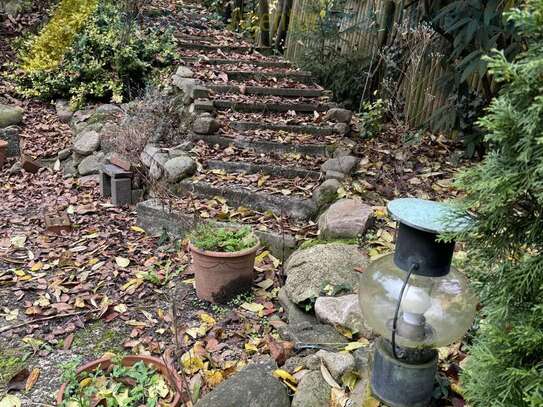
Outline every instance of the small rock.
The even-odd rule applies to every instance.
[[[350,353],[346,352],[331,352],[324,350],[319,350],[316,354],[323,362],[329,371],[332,376],[336,381],[340,381],[342,376],[346,373],[353,370],[355,367],[355,362],[354,358]]]
[[[333,128],[334,128],[334,131],[341,136],[345,136],[349,134],[351,129],[349,124],[345,123],[336,123]]]
[[[287,312],[288,321],[291,325],[295,325],[300,323],[305,322],[313,324],[316,323],[316,319],[314,315],[305,312],[301,309],[293,302],[289,299],[285,288],[283,286],[278,293],[278,298],[279,302],[283,308]]]
[[[352,171],[358,162],[358,158],[351,156],[343,156],[328,160],[322,164],[321,169],[322,172],[325,173],[328,171],[335,171],[343,173],[347,175],[350,175]]]
[[[320,324],[301,323],[294,325],[289,325],[283,328],[279,328],[279,335],[285,340],[293,341],[295,345],[318,345],[334,343],[335,344],[340,344],[347,343],[347,339],[336,331],[334,328],[328,325]]]
[[[355,361],[355,370],[359,373],[360,377],[369,377],[370,365],[371,346],[367,346],[369,347],[364,347],[357,349],[353,352],[353,356]]]
[[[352,406],[363,406],[366,396],[366,390],[369,383],[369,379],[363,376],[356,384],[354,389],[350,392],[349,399],[353,402]]]
[[[69,123],[72,118],[74,113],[70,110],[68,101],[60,99],[55,102],[55,107],[57,115],[60,121],[64,123]]]
[[[9,174],[12,175],[20,173],[22,168],[21,165],[22,164],[18,161],[11,166],[9,170]]]
[[[304,363],[304,358],[299,356],[293,356],[286,360],[282,368],[292,374],[297,369],[305,366]]]
[[[198,117],[194,122],[192,127],[193,131],[197,134],[204,135],[208,135],[216,133],[221,127],[219,122],[215,119],[211,117]]]
[[[150,167],[153,160],[153,156],[161,150],[153,144],[146,144],[143,150],[140,155],[140,159],[143,165],[144,165],[148,168]]]
[[[121,115],[124,113],[122,109],[118,106],[113,104],[103,104],[96,108],[95,113],[104,114],[112,116],[116,116]]]
[[[353,150],[350,146],[344,145],[343,145],[336,147],[336,148],[333,153],[333,157],[336,158],[347,156],[351,155]]]
[[[214,112],[215,110],[214,104],[212,100],[199,98],[200,99],[195,99],[194,102],[189,109],[189,112]]]
[[[195,79],[189,78],[183,78],[179,76],[175,75],[172,78],[172,84],[180,89],[185,95],[190,96],[194,87],[198,86],[200,82]]]
[[[80,185],[82,185],[92,183],[99,183],[100,181],[99,174],[93,174],[89,175],[86,175],[81,177],[79,180]]]
[[[21,158],[21,168],[25,170],[26,172],[33,173],[33,174],[37,173],[42,166],[38,161],[34,160],[24,155]]]
[[[326,180],[330,179],[334,179],[339,181],[343,181],[346,177],[346,175],[340,172],[334,171],[326,171],[325,178]]]
[[[310,370],[319,370],[320,368],[321,361],[319,357],[315,354],[311,354],[313,355],[306,356],[303,361],[304,361],[304,367]]]
[[[321,239],[356,238],[364,236],[366,231],[373,221],[373,211],[371,207],[365,204],[358,198],[352,199],[342,199],[332,204],[319,218],[318,222]]]
[[[334,122],[339,123],[343,123],[348,124],[351,122],[353,114],[352,111],[346,109],[340,108],[333,108],[329,110],[328,110],[324,118],[325,120]]]
[[[251,407],[290,407],[290,402],[286,386],[283,385],[279,379],[275,378],[272,374],[276,367],[275,363],[269,362],[267,363],[250,365],[245,368],[219,385],[195,404],[195,407],[240,407],[244,406]]]
[[[310,370],[306,369],[302,369],[293,373],[292,375],[296,380],[299,383],[307,373],[310,373]]]
[[[99,149],[100,145],[100,134],[95,131],[85,131],[76,136],[73,146],[73,151],[81,155],[86,156],[91,154]]]
[[[196,168],[196,164],[194,160],[187,156],[179,156],[170,159],[165,163],[164,168],[168,178],[168,182],[177,182],[184,178],[185,178],[195,173]]]
[[[357,294],[353,294],[337,297],[318,297],[315,303],[315,313],[319,321],[334,326],[341,326],[347,328],[354,333],[360,333],[363,337],[371,336],[372,332],[364,323],[362,318]]]
[[[4,128],[0,128],[0,140],[5,140],[8,144],[6,151],[6,157],[12,157],[20,155],[20,139],[19,135],[21,129],[16,126],[11,126]]]
[[[10,126],[20,124],[23,118],[23,111],[20,107],[7,105],[4,104],[0,104],[0,129]]]
[[[324,379],[319,371],[312,371],[304,375],[298,386],[292,402],[292,407],[326,407],[330,406],[331,388]]]
[[[367,266],[369,258],[355,245],[349,245],[340,243],[318,244],[310,248],[294,252],[286,262],[285,269],[287,276],[285,289],[289,299],[297,304],[320,297],[322,288],[327,285],[340,286],[350,292],[358,291],[359,273],[354,269]]]
[[[324,181],[321,185],[314,190],[312,195],[312,199],[315,204],[320,210],[333,202],[337,199],[337,192],[341,185],[336,179],[329,179]]]
[[[291,354],[292,354],[294,345],[292,342],[286,341],[279,341],[274,339],[270,336],[267,340],[268,347],[270,351],[271,356],[279,366],[282,366]]]
[[[70,156],[72,152],[70,148],[66,148],[68,149],[64,149],[58,152],[58,159],[61,161],[65,160]]]
[[[179,76],[181,78],[192,78],[194,75],[193,71],[189,68],[184,66],[179,66],[177,70],[176,71],[175,75]]]
[[[103,152],[99,152],[97,153],[86,157],[78,164],[78,171],[80,175],[85,176],[83,175],[97,174],[105,161],[105,156]]]

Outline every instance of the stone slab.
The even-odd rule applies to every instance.
[[[138,224],[148,232],[153,235],[160,235],[164,230],[170,234],[179,237],[183,237],[196,226],[197,220],[194,215],[182,213],[181,211],[171,210],[167,205],[163,205],[158,199],[150,199],[139,203],[136,207]],[[258,237],[263,245],[270,249],[271,253],[276,257],[285,260],[295,251],[298,243],[295,237],[290,235],[272,231],[265,231],[255,230],[255,233]],[[216,222],[217,224],[225,226],[240,226],[239,224],[222,222]]]

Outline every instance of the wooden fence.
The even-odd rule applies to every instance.
[[[421,9],[413,6],[406,10],[402,7],[403,3],[397,0],[346,0],[341,15],[340,25],[342,34],[331,43],[342,54],[353,52],[361,52],[375,62],[381,57],[383,47],[401,39],[410,45],[408,61],[403,67],[403,74],[397,83],[380,84],[395,87],[397,99],[402,101],[404,118],[412,126],[417,127],[427,125],[434,112],[446,104],[447,96],[438,84],[444,72],[442,65],[443,57],[441,53],[442,46],[431,33],[429,28],[420,24]],[[294,0],[293,5],[285,53],[287,58],[295,62],[300,61],[305,49],[316,45],[304,34],[305,41],[300,40],[300,33],[313,31],[318,17],[315,13],[316,0]]]

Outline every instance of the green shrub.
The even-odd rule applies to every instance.
[[[88,101],[103,100],[119,103],[132,98],[140,93],[156,68],[162,67],[173,61],[176,55],[173,39],[171,33],[160,34],[155,31],[141,29],[134,24],[127,22],[121,7],[107,0],[102,0],[79,32],[74,36],[71,46],[64,52],[61,62],[53,69],[37,69],[49,63],[31,60],[26,57],[32,51],[32,46],[21,51],[22,61],[22,69],[11,76],[16,82],[18,91],[25,96],[42,98],[48,100],[55,98],[68,98],[75,109]],[[39,36],[30,44],[39,44],[43,48],[54,46],[54,42],[43,45],[42,35],[51,31],[46,27]],[[54,41],[54,36],[47,35],[48,40]]]
[[[75,37],[81,30],[88,19],[95,10],[98,4],[98,0],[62,0],[55,10],[51,19],[39,34],[31,40],[27,51],[21,55],[21,64],[25,72],[34,72],[54,69],[59,65],[63,56],[72,43]]]
[[[224,228],[218,228],[208,224],[201,224],[189,235],[189,239],[193,245],[200,249],[205,250],[221,252],[236,252],[254,247],[258,241],[251,229],[247,226],[238,229]]]
[[[470,262],[484,266],[475,267],[471,274],[480,292],[483,307],[483,317],[462,377],[468,402],[475,407],[541,407],[543,402],[543,148],[543,0],[528,0],[525,7],[507,14],[509,22],[519,29],[526,43],[526,50],[510,63],[502,51],[487,59],[492,76],[503,86],[498,97],[492,101],[487,113],[478,123],[486,132],[485,140],[491,150],[482,163],[462,173],[456,184],[466,192],[465,198],[459,203],[462,210],[474,211],[474,226],[457,237],[467,243]]]
[[[378,135],[381,132],[383,121],[384,123],[386,110],[384,101],[380,98],[373,102],[365,101],[361,103],[361,107],[359,116],[361,120],[360,136],[366,138],[372,138]]]

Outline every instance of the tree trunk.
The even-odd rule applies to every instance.
[[[270,46],[270,20],[268,0],[259,0],[259,17],[260,39],[260,45],[265,46]]]
[[[273,42],[278,30],[283,9],[285,0],[278,0],[277,9],[276,11],[275,11],[273,24],[270,31],[270,43],[272,43]]]
[[[275,46],[278,50],[282,51],[285,43],[289,25],[290,18],[290,14],[293,4],[293,0],[284,0],[283,8],[280,21],[278,28],[277,33],[275,40]]]

